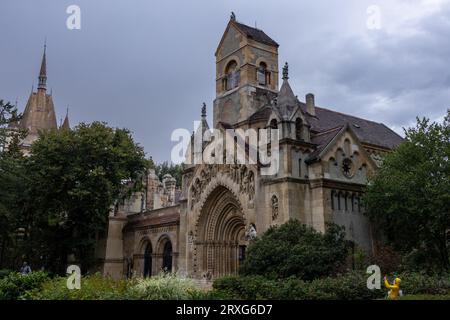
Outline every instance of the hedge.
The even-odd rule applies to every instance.
[[[22,298],[33,300],[168,300],[191,299],[211,299],[215,298],[210,293],[199,290],[190,279],[185,279],[172,274],[162,274],[158,276],[144,279],[122,280],[117,280],[96,274],[97,275],[83,276],[81,280],[81,288],[71,290],[67,289],[66,284],[67,278],[60,277],[47,281],[39,288],[30,291]]]
[[[28,274],[24,275],[16,272],[11,272],[6,276],[0,279],[0,300],[16,300],[20,298],[24,294],[28,291],[36,288],[40,288],[43,283],[49,279],[48,274],[44,272],[32,272]]]
[[[364,300],[385,298],[387,291],[382,283],[382,290],[371,290],[367,289],[367,279],[368,275],[360,272],[353,272],[336,277],[329,277],[315,280],[308,282],[293,278],[281,280],[273,280],[258,276],[251,276],[241,277],[237,276],[220,278],[216,280],[213,285],[214,293],[229,299],[268,300]],[[405,295],[418,294],[435,294],[446,295],[450,294],[450,275],[437,275],[431,276],[418,273],[406,273],[399,275],[402,280],[401,289]]]

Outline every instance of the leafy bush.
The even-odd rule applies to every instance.
[[[279,282],[276,280],[264,278],[263,276],[248,276],[244,277],[234,276],[229,276],[221,278],[214,281],[213,286],[213,290],[215,294],[225,297],[227,299],[245,299],[249,300],[270,299],[276,300],[280,295],[279,290],[280,292]]]
[[[402,280],[401,285],[401,289],[405,295],[431,294],[436,295],[450,295],[450,274],[436,275],[429,275],[422,273],[418,273],[406,272],[399,275]]]
[[[37,288],[28,292],[24,296],[25,299],[40,300],[112,300],[127,299],[128,295],[128,288],[132,285],[132,281],[120,280],[116,280],[96,274],[94,275],[82,277],[81,282],[81,289],[67,289],[67,277],[58,277],[44,283],[41,288]]]
[[[178,277],[176,274],[160,274],[162,275],[143,279],[137,279],[135,284],[129,288],[129,297],[133,299],[146,300],[180,300],[191,299],[194,297],[201,298],[199,291],[191,279],[183,278]]]
[[[47,273],[43,272],[33,272],[26,275],[21,274],[16,272],[12,272],[0,280],[0,300],[16,300],[20,298],[26,291],[35,289],[40,287],[43,283],[49,279]]]
[[[384,298],[387,292],[383,285],[381,290],[371,290],[367,289],[367,279],[368,275],[362,272],[352,272],[336,277],[328,277],[307,282],[296,278],[281,279],[277,280],[264,278],[260,276],[235,277],[227,277],[216,280],[213,285],[213,289],[216,295],[220,295],[229,299],[242,299],[257,300],[261,299],[278,300],[362,300]],[[405,295],[428,294],[450,295],[450,275],[438,276],[439,275],[431,276],[414,273],[404,273],[399,276],[402,280],[401,289]]]
[[[311,227],[307,226],[296,220],[292,220],[279,227],[272,227],[253,243],[249,246],[246,259],[241,269],[242,275],[261,275],[271,279],[282,278],[286,278],[293,276],[305,280],[311,280],[323,276],[335,273],[340,266],[344,263],[347,255],[348,246],[343,228],[333,224],[329,224],[325,234],[318,232]]]
[[[344,276],[333,278],[329,277],[308,282],[296,278],[280,279],[281,280],[266,279],[260,276],[248,277],[229,277],[216,280],[213,285],[214,290],[230,299],[242,299],[257,300],[261,299],[276,300],[343,300],[366,299],[371,299],[384,296],[384,294],[381,290],[377,291],[372,291],[366,288],[366,277],[361,273],[351,273]]]
[[[144,279],[122,280],[117,280],[96,275],[82,277],[81,282],[81,288],[71,290],[67,289],[66,284],[67,278],[60,277],[51,280],[43,284],[41,288],[33,290],[27,293],[23,298],[38,300],[166,300],[189,299],[217,299],[219,295],[213,296],[211,292],[205,292],[197,289],[192,280],[181,278],[174,274],[163,274],[158,276]]]
[[[6,269],[1,269],[0,272],[0,279],[2,279],[7,276],[12,272],[13,272],[13,271]]]

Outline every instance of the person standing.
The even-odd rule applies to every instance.
[[[30,267],[27,263],[28,262],[24,262],[20,270],[20,273],[23,275],[27,275],[27,274],[32,272],[31,268]]]
[[[400,287],[401,279],[399,278],[395,278],[394,282],[395,283],[391,285],[388,281],[387,278],[387,276],[384,277],[385,286],[388,290],[389,288],[388,298],[392,300],[397,300],[400,293]]]

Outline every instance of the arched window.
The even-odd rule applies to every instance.
[[[299,158],[298,163],[298,175],[301,179],[302,175],[302,160],[303,159]]]
[[[277,121],[276,119],[272,119],[270,123],[270,128],[272,129],[276,129],[278,128]]]
[[[270,72],[267,71],[267,65],[263,62],[261,62],[258,67],[257,72],[257,81],[259,85],[265,86],[270,84]]]
[[[274,130],[278,129],[277,121],[276,119],[272,119],[270,122],[269,127],[269,129],[274,129]],[[271,130],[269,130],[268,133],[268,139],[271,140],[272,136]],[[270,142],[269,140],[268,149],[269,151],[270,149]]]
[[[342,195],[339,191],[338,196],[338,200],[337,198],[338,202],[338,210],[340,211],[342,207],[341,206],[341,197]]]
[[[335,210],[335,203],[334,205],[335,199],[335,192],[333,189],[331,192],[331,209],[334,210]]]
[[[146,246],[144,254],[144,273],[143,271],[144,278],[149,277],[152,275],[152,248],[150,243],[149,242]]]
[[[244,245],[240,245],[239,248],[239,262],[241,262],[245,260],[246,246]]]
[[[164,244],[163,255],[163,262],[162,267],[163,271],[170,272],[172,271],[172,245],[170,241],[169,240]]]
[[[301,118],[297,118],[295,124],[296,139],[298,140],[302,140],[302,122]]]
[[[224,90],[230,90],[235,88],[239,86],[240,76],[240,75],[236,61],[233,60],[228,63],[226,68],[225,69],[225,77],[223,81]]]

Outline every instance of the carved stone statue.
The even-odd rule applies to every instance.
[[[245,233],[245,237],[247,241],[252,241],[256,239],[257,235],[256,227],[252,222]]]
[[[194,243],[194,235],[192,231],[190,231],[188,235],[188,242],[190,246],[191,244],[191,247]]]
[[[276,220],[277,216],[278,218],[279,208],[278,199],[274,194],[271,199],[272,215],[272,220]]]

